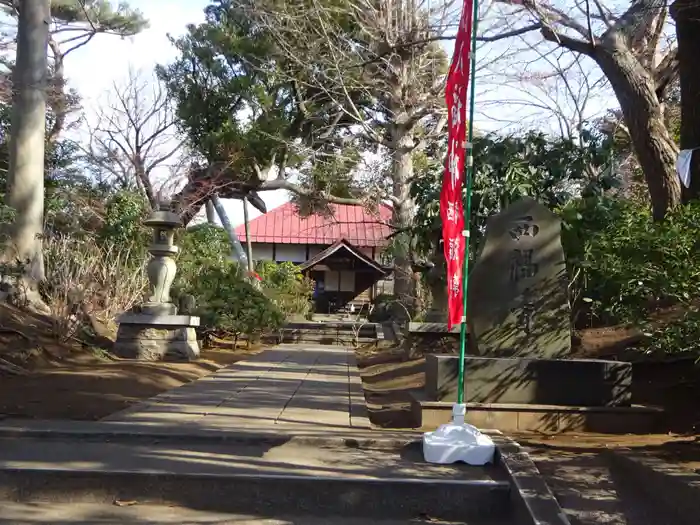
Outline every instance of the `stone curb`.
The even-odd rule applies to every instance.
[[[668,514],[674,525],[696,525],[700,520],[700,474],[674,467],[673,465],[653,457],[642,457],[637,453],[627,452],[619,450],[609,450],[604,452],[605,456],[611,467],[624,475],[626,480],[634,484],[636,489],[662,508],[664,513]]]
[[[518,524],[527,525],[572,525],[533,461],[527,453],[517,442],[502,436],[493,436],[498,448],[498,459],[504,468],[511,482],[511,498]]]

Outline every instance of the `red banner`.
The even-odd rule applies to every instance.
[[[466,238],[462,235],[465,228],[462,193],[465,180],[465,172],[467,129],[467,96],[469,80],[473,0],[464,0],[460,23],[456,37],[453,57],[446,84],[446,100],[448,112],[448,149],[440,201],[444,250],[447,267],[448,321],[449,328],[462,322],[463,314],[463,290],[462,285]]]

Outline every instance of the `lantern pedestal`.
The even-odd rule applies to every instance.
[[[180,218],[172,209],[169,202],[161,202],[158,208],[144,221],[144,225],[154,228],[152,241],[149,250],[151,258],[146,269],[150,285],[150,293],[146,301],[138,307],[137,312],[126,313],[118,319],[119,327],[113,351],[118,357],[151,361],[165,360],[174,361],[186,361],[197,359],[200,354],[196,331],[200,321],[199,317],[187,315],[178,315],[178,307],[171,302],[170,291],[177,269],[174,257],[178,252],[178,247],[174,245],[174,230],[181,226]]]
[[[423,433],[423,452],[425,461],[430,463],[447,464],[461,462],[471,465],[481,466],[494,462],[495,445],[489,436],[483,434],[475,427],[465,422],[466,404],[454,404],[452,414],[453,418],[451,422],[440,426],[436,431]]]
[[[124,314],[119,319],[119,328],[116,342],[114,346],[114,352],[118,357],[151,361],[187,361],[197,359],[201,353],[197,339],[196,328],[199,324],[199,317],[180,315]]]

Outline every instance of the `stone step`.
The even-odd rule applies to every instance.
[[[265,444],[269,447],[276,447],[292,442],[318,447],[330,445],[340,445],[362,449],[371,448],[379,441],[384,448],[404,448],[411,442],[419,441],[423,436],[420,432],[397,430],[372,430],[367,428],[345,429],[338,433],[329,436],[327,430],[318,426],[300,427],[279,427],[275,424],[265,431],[254,431],[237,428],[235,430],[185,426],[177,422],[156,424],[114,420],[87,421],[22,419],[7,419],[0,421],[0,438],[31,440],[96,442],[145,443],[171,443],[175,442],[187,444],[198,443],[225,444],[229,447],[234,447]]]
[[[314,332],[294,333],[286,332],[282,334],[284,339],[305,339],[309,340],[335,338],[347,340],[351,340],[355,338],[375,340],[376,339],[376,334],[360,334],[356,336],[355,334],[348,332]]]
[[[677,460],[671,452],[664,457],[664,451],[633,450],[614,450],[606,451],[606,457],[613,471],[634,485],[632,488],[655,505],[657,512],[665,517],[672,525],[696,525],[700,516],[700,471],[694,470],[692,465],[684,465]],[[687,443],[684,447],[689,458],[697,454],[695,445]]]
[[[377,331],[373,329],[371,330],[362,330],[358,332],[355,332],[351,330],[336,330],[322,329],[314,330],[310,329],[296,330],[291,330],[285,329],[282,333],[286,336],[314,336],[318,335],[329,336],[339,336],[350,337],[355,336],[373,338],[377,338]]]
[[[411,520],[420,516],[468,523],[472,520],[503,520],[511,517],[511,488],[505,470],[499,466],[482,468],[459,465],[440,466],[423,463],[419,443],[397,448],[368,447],[362,448],[329,444],[322,446],[291,442],[274,446],[267,443],[248,444],[159,443],[131,444],[59,439],[0,439],[0,500],[8,502],[85,503],[108,505],[116,501],[179,506],[210,512],[235,513],[254,516],[287,515],[337,516],[363,518],[369,523],[376,519]]]
[[[122,525],[126,523],[147,523],[153,525],[197,525],[201,524],[220,525],[408,525],[516,525],[512,520],[479,520],[439,522],[429,517],[409,519],[381,519],[355,518],[343,516],[281,515],[272,510],[263,515],[216,513],[179,507],[171,507],[158,505],[126,504],[122,506],[91,503],[24,503],[0,502],[3,510],[0,519],[0,524],[19,525],[49,524],[54,525]]]
[[[381,326],[373,323],[366,324],[357,329],[357,325],[350,323],[310,323],[295,322],[287,324],[279,334],[268,334],[262,338],[263,343],[275,344],[279,342],[290,343],[315,343],[327,345],[336,345],[351,346],[357,344],[371,344],[384,338],[384,333]]]
[[[351,346],[354,344],[363,344],[376,343],[377,337],[368,337],[364,336],[356,337],[352,334],[342,333],[343,334],[331,333],[312,333],[296,334],[284,333],[281,342],[286,343],[296,343],[300,344],[309,343],[336,345]],[[277,343],[279,338],[274,339],[271,337],[269,338],[264,338],[264,342],[272,342]]]
[[[351,334],[358,333],[362,335],[376,336],[381,327],[374,324],[366,324],[360,327],[351,325],[335,326],[328,326],[324,324],[316,324],[318,325],[295,326],[286,325],[283,329],[284,332],[299,333],[346,333]]]
[[[373,344],[377,344],[377,339],[371,338],[361,338],[357,339],[350,337],[344,337],[340,338],[332,336],[302,337],[293,338],[291,337],[286,337],[281,340],[277,337],[264,337],[261,339],[261,343],[274,345],[282,343],[287,344],[303,344],[326,345],[334,345],[347,347],[349,346]]]
[[[356,344],[362,344],[375,343],[377,339],[371,338],[355,338],[351,336],[342,336],[342,337],[330,335],[303,335],[305,336],[291,337],[284,337],[282,341],[284,343],[314,343],[349,346]]]
[[[377,330],[377,323],[365,322],[358,323],[350,321],[318,322],[301,322],[297,321],[295,322],[289,322],[285,324],[285,329],[322,329],[345,330],[351,330],[361,324],[363,329],[368,329]]]

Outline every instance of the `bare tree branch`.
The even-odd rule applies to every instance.
[[[538,22],[519,28],[493,35],[487,35],[477,36],[477,41],[482,42],[495,42],[506,39],[518,36],[524,35],[524,34],[540,30],[542,29],[542,24],[539,22]]]
[[[165,91],[158,80],[130,70],[127,81],[122,85],[115,83],[108,101],[98,109],[97,123],[91,131],[90,139],[85,151],[86,160],[95,170],[111,177],[124,187],[137,187],[142,190],[152,206],[157,206],[155,171],[161,168],[167,167],[167,163],[183,153],[184,140],[178,136],[175,128],[176,118]]]

